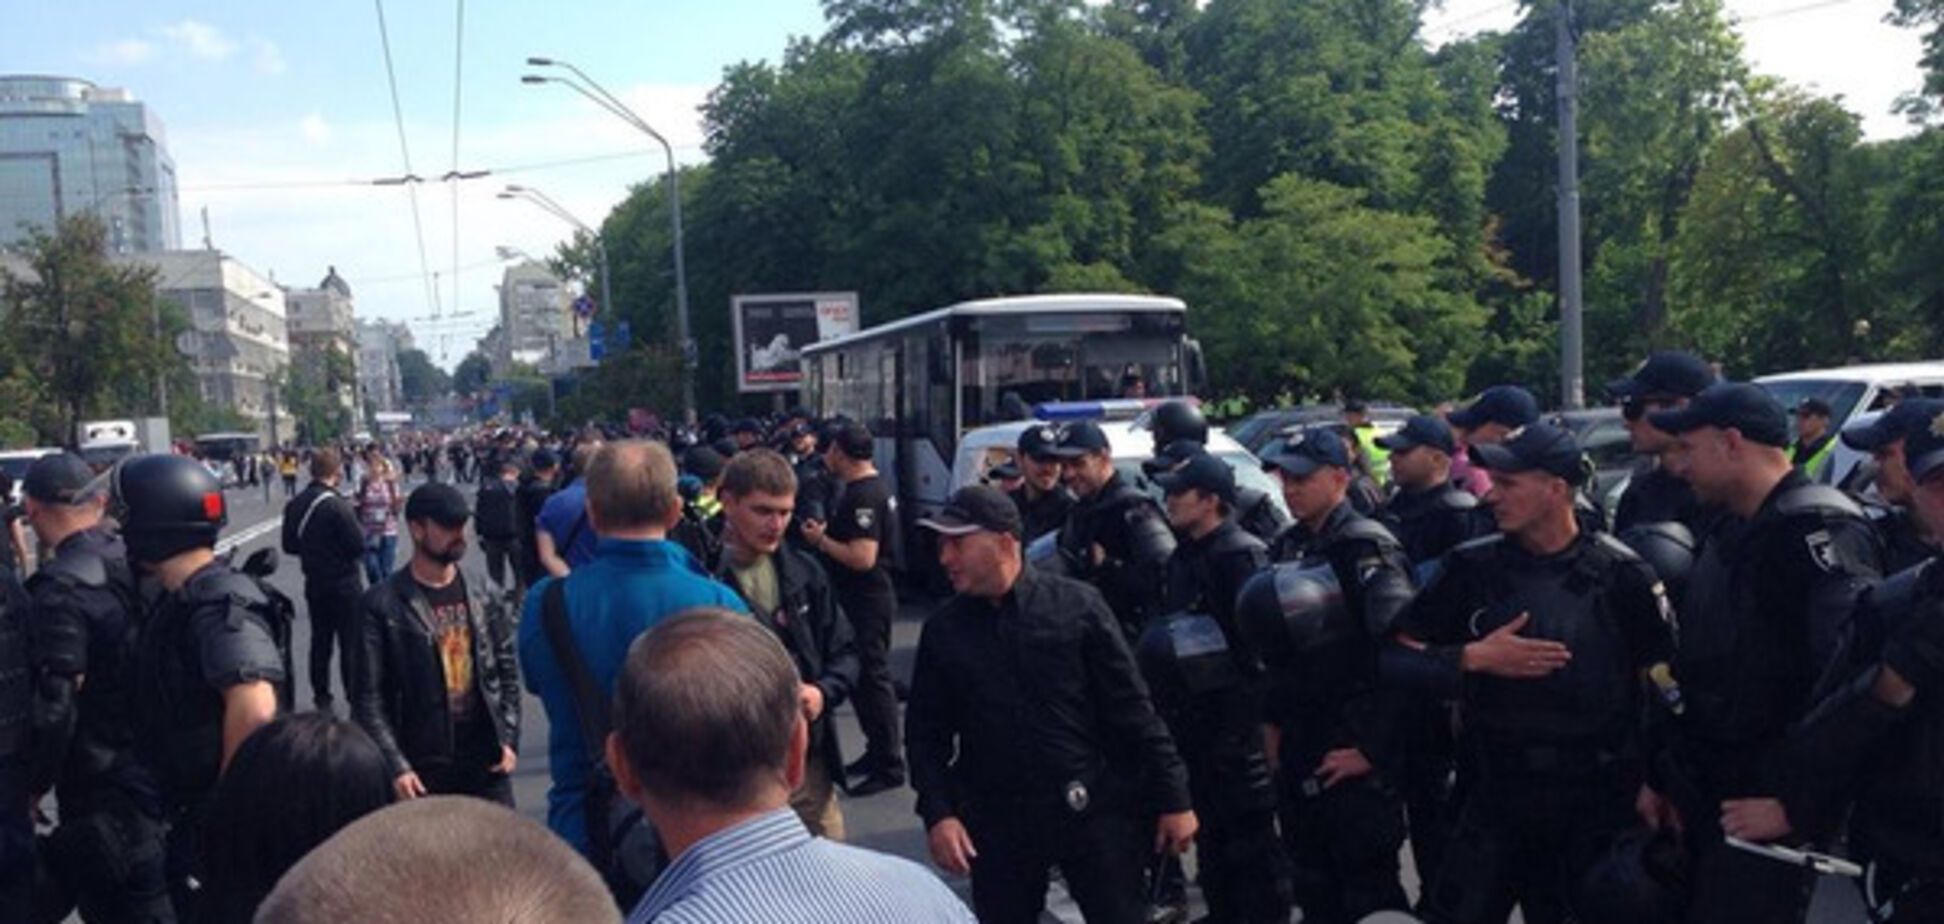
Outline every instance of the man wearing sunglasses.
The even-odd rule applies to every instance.
[[[1670,472],[1667,456],[1677,448],[1677,438],[1655,427],[1647,416],[1654,412],[1680,409],[1717,379],[1713,371],[1699,356],[1683,351],[1654,352],[1632,374],[1609,383],[1606,390],[1619,402],[1634,451],[1645,459],[1635,471],[1619,502],[1614,519],[1614,534],[1623,534],[1636,525],[1677,521],[1694,530],[1701,509],[1690,485]]]

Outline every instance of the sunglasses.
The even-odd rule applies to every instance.
[[[1626,398],[1621,405],[1622,416],[1628,421],[1637,421],[1652,411],[1675,406],[1678,399],[1662,396],[1642,396]]]

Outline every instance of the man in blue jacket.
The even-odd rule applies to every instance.
[[[599,537],[594,558],[565,577],[550,577],[536,584],[528,595],[519,631],[520,664],[530,689],[542,702],[550,722],[549,749],[552,783],[549,792],[548,827],[586,853],[590,849],[584,808],[591,767],[570,683],[544,627],[543,608],[551,584],[562,583],[572,637],[596,685],[610,697],[630,644],[636,637],[678,612],[698,607],[720,607],[743,613],[748,609],[736,592],[715,580],[679,545],[666,539],[667,530],[683,515],[674,460],[665,446],[641,440],[603,445],[585,469],[586,511],[590,527]]]

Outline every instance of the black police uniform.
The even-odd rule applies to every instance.
[[[0,909],[29,909],[33,898],[35,865],[33,823],[28,809],[31,792],[29,752],[34,704],[29,632],[33,619],[29,599],[12,569],[0,568]]]
[[[956,817],[965,825],[978,853],[972,864],[972,902],[980,920],[992,924],[1036,924],[1042,909],[1051,868],[1056,866],[1090,924],[1137,924],[1146,916],[1140,888],[1149,824],[1156,814],[1190,809],[1186,769],[1165,726],[1153,710],[1146,686],[1112,613],[1097,590],[1079,582],[1027,568],[998,602],[953,597],[926,621],[917,651],[906,723],[917,810],[928,829],[944,818]]]
[[[1404,823],[1396,788],[1408,700],[1378,683],[1378,654],[1396,616],[1412,597],[1414,586],[1402,545],[1380,523],[1358,514],[1344,501],[1312,528],[1299,522],[1280,537],[1272,553],[1275,560],[1303,567],[1327,566],[1342,594],[1341,623],[1325,630],[1337,640],[1329,646],[1279,663],[1260,640],[1269,666],[1267,719],[1281,731],[1278,759],[1283,819],[1282,832],[1293,867],[1294,892],[1307,921],[1355,921],[1375,911],[1408,906],[1399,879],[1398,850],[1404,839]],[[1372,773],[1324,789],[1313,774],[1329,750],[1357,748],[1373,766]]]
[[[1240,528],[1266,544],[1272,542],[1292,525],[1292,519],[1275,503],[1269,492],[1237,485],[1233,519]]]
[[[1669,472],[1656,460],[1650,459],[1636,467],[1616,507],[1613,519],[1613,534],[1622,534],[1637,525],[1664,522],[1679,522],[1698,532],[1705,523],[1702,506],[1687,482]]]
[[[25,585],[35,604],[34,637],[36,793],[53,789],[60,808],[60,825],[41,845],[49,874],[35,898],[36,920],[59,920],[78,905],[83,921],[173,921],[163,862],[164,824],[160,793],[151,773],[137,762],[129,675],[139,597],[120,539],[97,527],[66,536]]]
[[[548,575],[538,560],[536,530],[536,521],[547,500],[557,489],[554,483],[530,471],[522,474],[515,496],[519,530],[517,562],[522,586],[529,586]]]
[[[1056,541],[1069,573],[1100,590],[1129,640],[1137,638],[1149,619],[1158,615],[1167,563],[1176,542],[1163,514],[1151,496],[1127,482],[1117,471],[1093,496],[1077,500]],[[1096,544],[1105,552],[1100,562],[1095,564],[1091,550]]]
[[[1023,537],[1027,543],[1043,535],[1057,531],[1065,522],[1076,501],[1072,493],[1057,483],[1051,491],[1039,492],[1028,485],[1023,484],[1007,494],[1018,510],[1023,524]]]
[[[1238,630],[1233,613],[1241,585],[1268,563],[1265,544],[1229,520],[1203,537],[1182,539],[1167,563],[1166,619],[1149,625],[1136,652],[1160,712],[1187,763],[1191,793],[1201,826],[1197,838],[1199,880],[1213,921],[1286,923],[1291,905],[1289,871],[1276,830],[1276,795],[1263,740],[1263,678],[1259,657]]]
[[[1581,533],[1565,550],[1537,556],[1501,534],[1457,546],[1399,620],[1399,631],[1432,647],[1423,652],[1399,648],[1387,654],[1387,662],[1418,660],[1447,693],[1461,693],[1464,711],[1462,806],[1435,880],[1426,888],[1423,912],[1431,922],[1503,922],[1516,902],[1532,924],[1573,920],[1579,880],[1634,821],[1633,802],[1645,772],[1640,733],[1646,671],[1672,658],[1671,611],[1652,569],[1623,544],[1606,535]],[[1461,679],[1458,662],[1463,645],[1483,638],[1523,614],[1530,614],[1521,636],[1562,642],[1572,653],[1570,664],[1541,679],[1510,679],[1484,675]]]
[[[1406,555],[1414,567],[1435,559],[1459,544],[1495,531],[1489,512],[1481,506],[1476,496],[1451,481],[1428,488],[1415,490],[1400,488],[1383,506],[1377,518],[1391,530],[1403,546]]]
[[[1883,545],[1883,571],[1887,574],[1896,574],[1929,560],[1938,554],[1938,548],[1927,540],[1913,511],[1907,507],[1860,499],[1866,517],[1876,530]]]
[[[832,561],[828,570],[842,610],[851,623],[860,673],[852,693],[852,704],[866,738],[866,750],[850,773],[872,775],[902,783],[904,774],[904,756],[898,721],[898,701],[888,661],[892,626],[897,614],[897,596],[887,566],[891,533],[896,528],[891,496],[882,476],[873,475],[843,484],[832,511],[826,535],[837,543],[865,539],[878,540],[878,555],[872,567],[862,572]]]
[[[1682,604],[1675,671],[1687,702],[1655,783],[1682,810],[1696,855],[1689,920],[1697,922],[1773,922],[1800,920],[1806,912],[1809,881],[1802,870],[1726,847],[1718,827],[1719,802],[1732,798],[1779,797],[1795,818],[1809,814],[1801,793],[1792,792],[1778,754],[1785,730],[1809,709],[1813,688],[1835,652],[1844,623],[1862,586],[1879,574],[1880,548],[1859,507],[1847,497],[1792,470],[1772,491],[1751,519],[1723,515],[1705,539]]]

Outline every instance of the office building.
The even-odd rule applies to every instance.
[[[162,121],[147,106],[134,100],[126,90],[98,87],[88,81],[65,77],[18,75],[0,77],[0,248],[25,240],[29,225],[51,230],[63,217],[93,210],[103,221],[110,252],[119,255],[157,253],[181,248],[175,165],[168,154]]]

